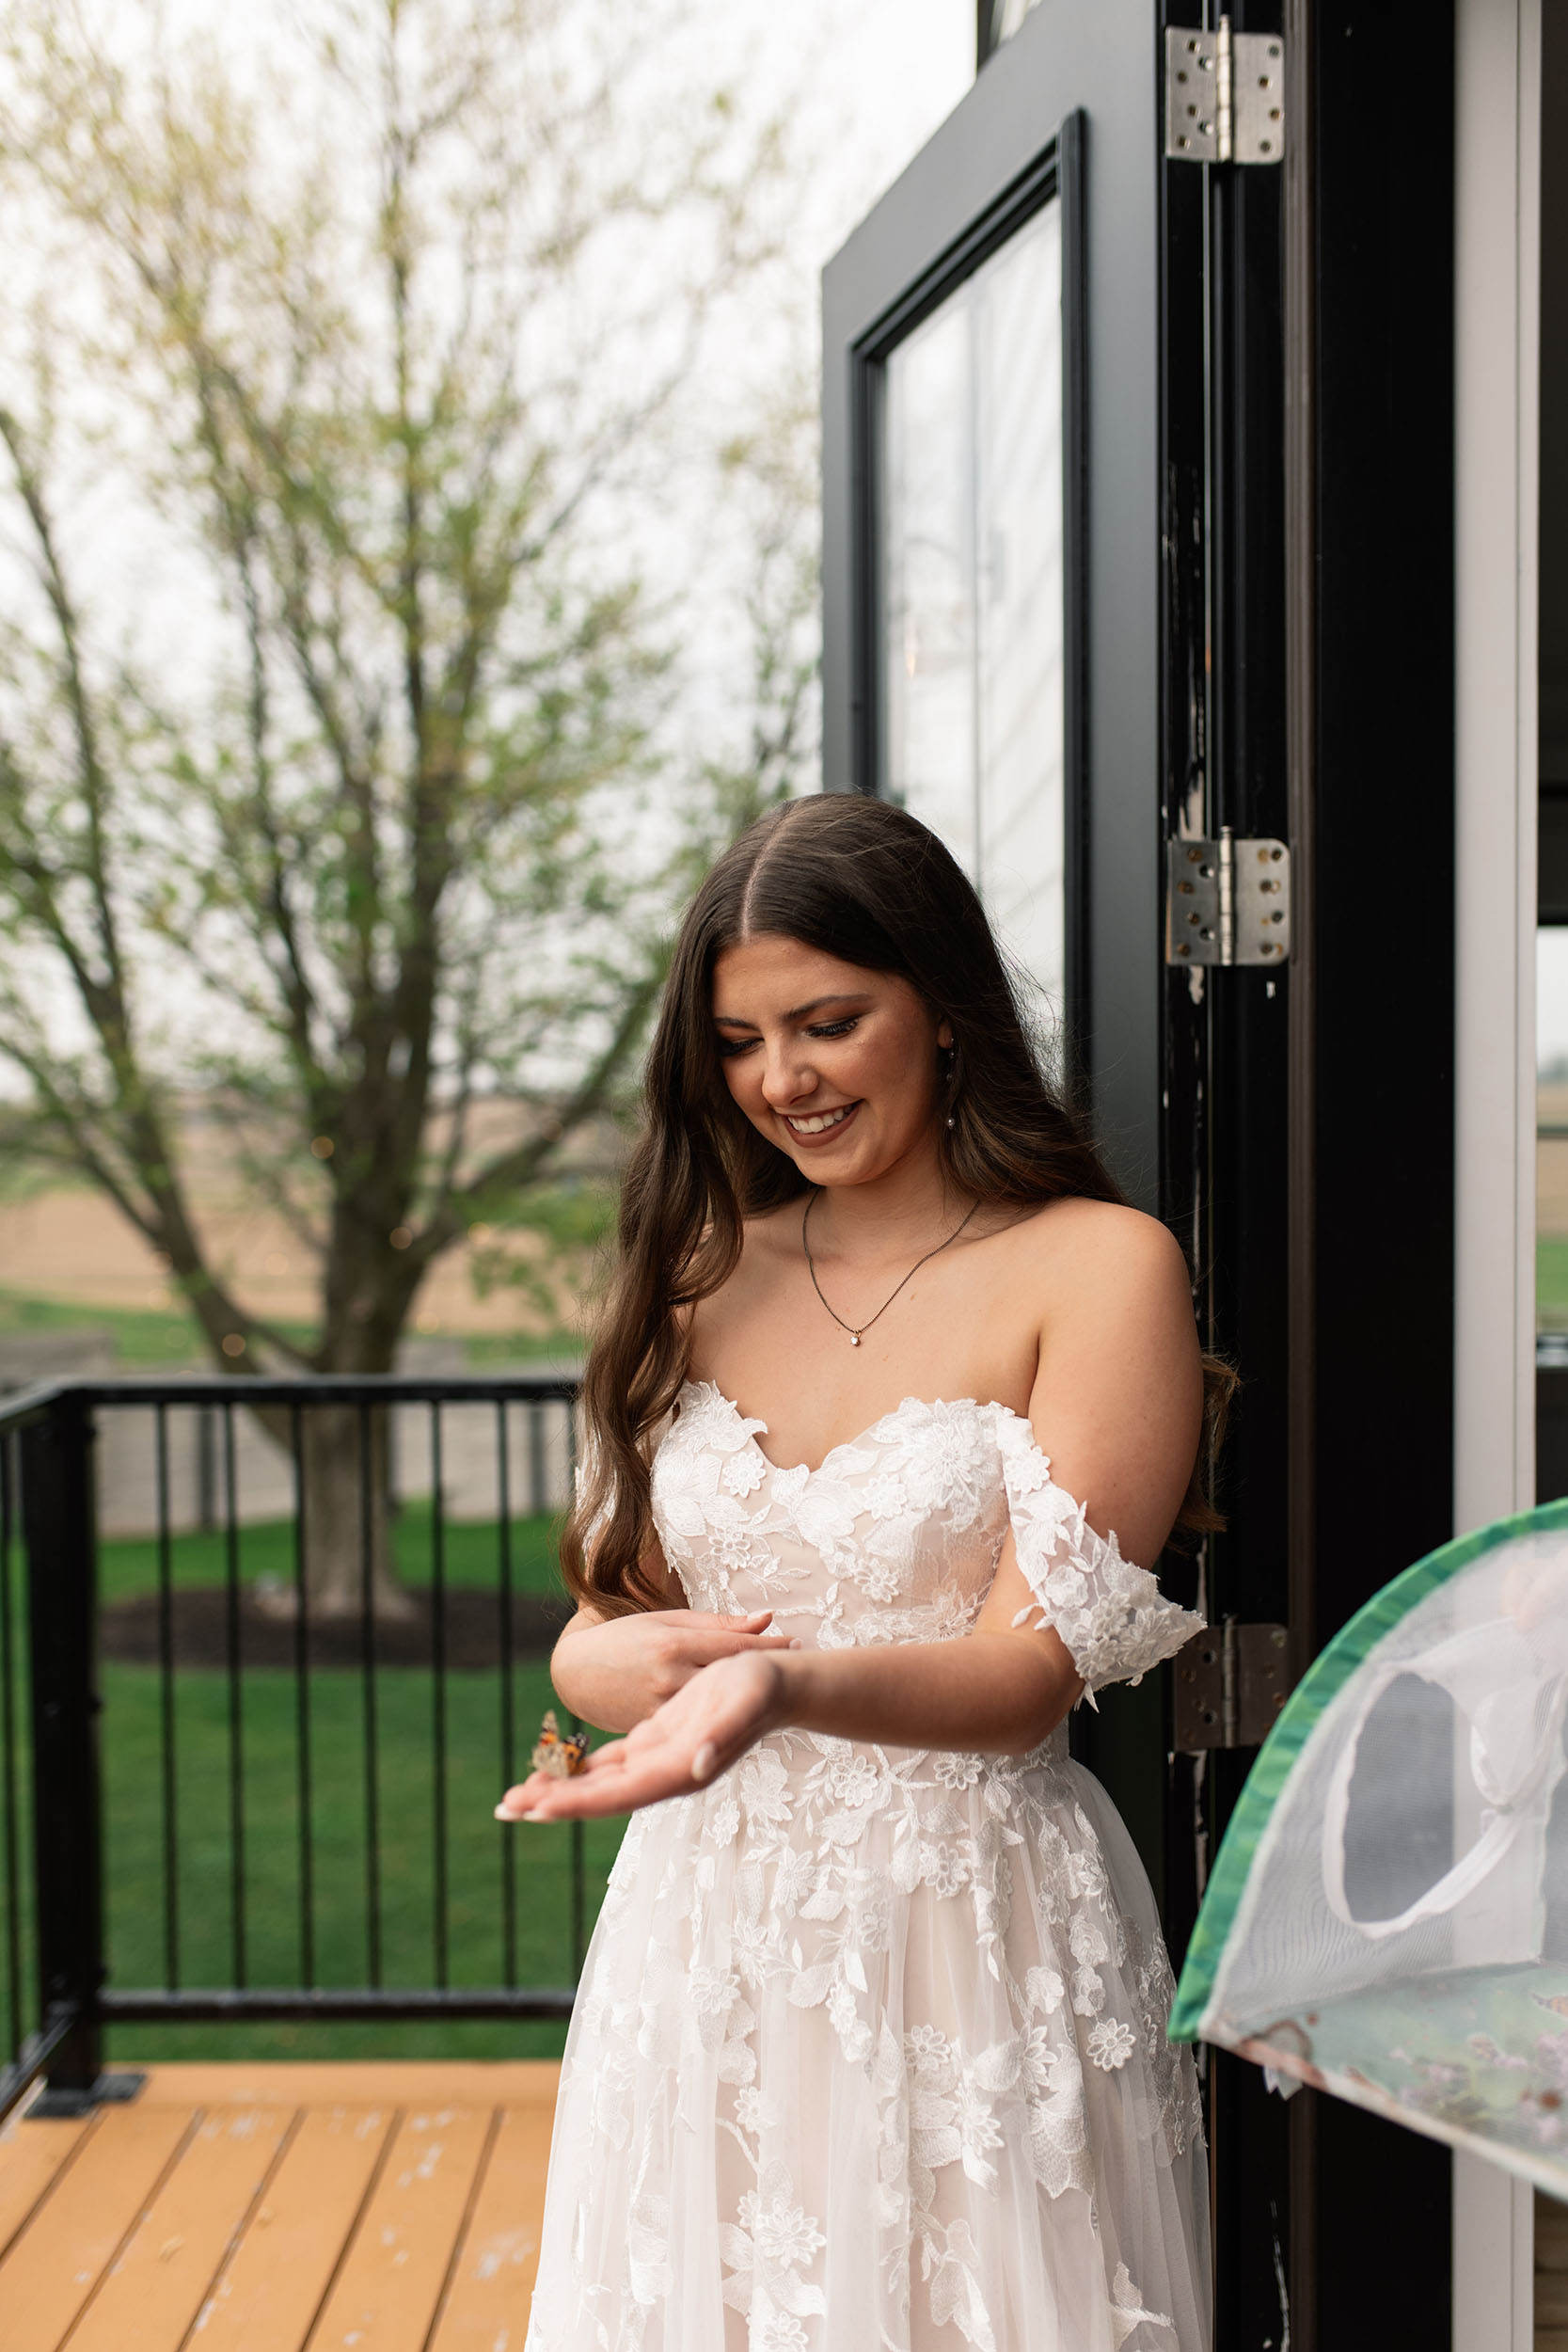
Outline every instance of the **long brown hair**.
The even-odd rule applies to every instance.
[[[955,1192],[994,1204],[1029,1207],[1066,1196],[1118,1202],[1123,1197],[1069,1106],[1048,1080],[977,895],[944,845],[912,816],[883,801],[836,793],[790,802],[762,817],[719,859],[689,904],[675,947],[644,1077],[645,1125],[629,1162],[621,1196],[617,1272],[583,1375],[587,1439],[580,1487],[562,1534],[562,1565],[572,1596],[608,1616],[667,1604],[641,1565],[651,1536],[648,1440],[673,1405],[687,1370],[687,1311],[723,1283],[740,1258],[744,1220],[804,1193],[808,1182],[787,1155],[767,1142],[735,1104],[724,1082],[711,1015],[711,973],[721,951],[754,935],[782,935],[861,967],[905,977],[953,1027],[948,1123],[939,1130],[944,1175]],[[1178,1524],[1198,1534],[1219,1525],[1196,1470]],[[1206,1438],[1212,1435],[1234,1376],[1206,1362]]]

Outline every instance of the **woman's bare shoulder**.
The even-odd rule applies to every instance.
[[[1006,1290],[1033,1329],[1039,1365],[1075,1363],[1085,1379],[1092,1362],[1119,1363],[1130,1355],[1150,1354],[1176,1366],[1196,1359],[1197,1337],[1189,1271],[1178,1242],[1158,1219],[1121,1204],[1075,1198],[1052,1203],[1012,1231],[1015,1257],[1006,1264]]]
[[[1191,1288],[1185,1260],[1173,1233],[1157,1218],[1125,1204],[1075,1197],[1052,1201],[1026,1216],[1001,1237],[1015,1250],[1020,1271],[1037,1272],[1053,1284],[1081,1281],[1098,1290]]]

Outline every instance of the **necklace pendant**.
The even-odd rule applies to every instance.
[[[850,1345],[857,1347],[861,1344],[861,1334],[857,1331],[851,1331],[849,1338]]]

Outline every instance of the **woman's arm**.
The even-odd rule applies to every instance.
[[[582,1607],[558,1639],[551,1660],[551,1679],[557,1694],[572,1713],[600,1728],[625,1733],[646,1720],[706,1667],[723,1659],[790,1649],[788,1638],[768,1633],[773,1612],[764,1609],[742,1618],[678,1608],[640,1612],[608,1620]]]
[[[570,1783],[534,1777],[508,1794],[502,1817],[547,1819],[621,1811],[706,1783],[769,1731],[789,1726],[892,1745],[1007,1754],[1028,1752],[1065,1717],[1085,1685],[1055,1629],[1037,1627],[1038,1604],[1008,1533],[989,1598],[973,1632],[960,1642],[728,1657],[699,1672],[624,1741],[598,1751]],[[1201,1421],[1201,1372],[1185,1268],[1174,1240],[1150,1219],[1097,1205],[1080,1248],[1053,1257],[1053,1307],[1041,1337],[1029,1420],[1051,1449],[1053,1482],[1086,1503],[1089,1524],[1103,1535],[1117,1529],[1130,1561],[1156,1559],[1186,1489]]]

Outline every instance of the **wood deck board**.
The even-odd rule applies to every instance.
[[[493,2110],[481,2107],[426,2108],[404,2114],[337,2280],[308,2343],[313,2352],[423,2352],[495,2121]]]
[[[5,2352],[55,2352],[93,2292],[122,2242],[154,2195],[160,2180],[195,2122],[190,2110],[126,2107],[102,2112],[87,2144],[0,2264],[0,2309],[5,2314]]]
[[[430,2345],[430,2352],[496,2352],[497,2346],[520,2346],[519,2316],[529,2310],[536,2272],[550,2133],[550,2114],[537,2106],[502,2112],[453,2269],[449,2292]]]
[[[183,2341],[207,2295],[209,2288],[261,2191],[293,2116],[289,2108],[214,2108],[204,2113],[134,2232],[119,2253],[71,2339],[71,2352],[170,2352]]]
[[[307,2107],[244,2237],[202,2309],[198,2338],[201,2352],[298,2352],[309,2334],[355,2228],[395,2119],[392,2107]]]
[[[139,2097],[76,2123],[17,2120],[0,2139],[0,2352],[492,2352],[499,2344],[520,2347],[527,2328],[559,2067],[545,2060],[506,2063],[187,2064],[152,2067]]]
[[[24,2127],[13,2124],[0,2137],[0,2256],[5,2251],[56,2183],[62,2171],[97,2119],[39,2121]]]
[[[553,2112],[560,2068],[554,2060],[527,2060],[507,2062],[461,2061],[167,2063],[151,2067],[134,2105],[201,2107],[223,2105],[393,2106],[411,2110],[419,2106],[453,2106],[511,2108],[537,2104]]]

